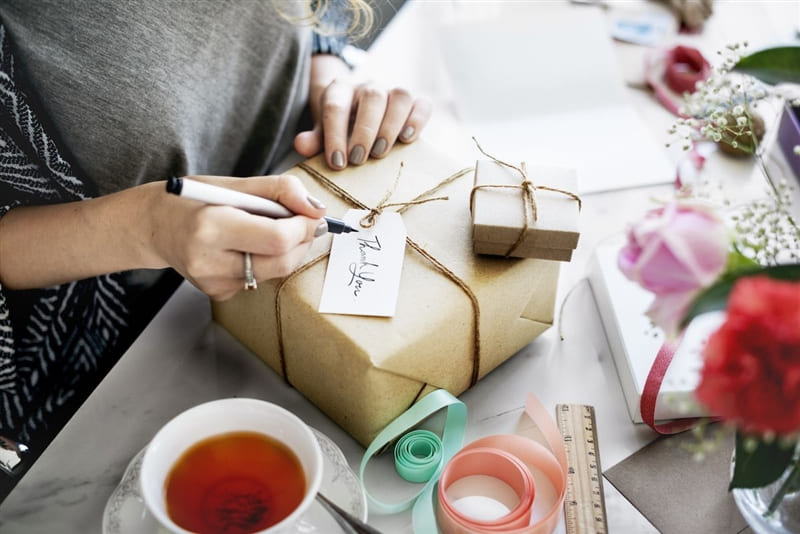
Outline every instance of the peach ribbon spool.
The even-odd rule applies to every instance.
[[[495,435],[475,440],[460,451],[445,465],[439,480],[436,515],[438,526],[444,534],[548,534],[554,531],[559,521],[567,483],[567,462],[561,436],[553,420],[541,404],[533,395],[529,395],[526,404],[526,411],[542,432],[550,448],[530,439],[517,435]],[[519,498],[518,504],[505,515],[491,520],[476,518],[461,511],[447,491],[458,481],[472,475],[483,475],[500,480],[512,488]],[[556,497],[544,506],[544,512],[536,517],[533,512],[538,489],[549,484],[553,489]]]

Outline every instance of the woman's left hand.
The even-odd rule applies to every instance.
[[[326,162],[332,169],[342,169],[349,165],[361,165],[370,157],[381,158],[389,152],[396,142],[410,143],[416,140],[431,116],[432,104],[427,98],[415,96],[403,88],[386,89],[372,83],[356,83],[339,58],[324,56],[314,56],[312,67],[312,78],[309,99],[314,126],[312,130],[302,132],[296,136],[294,143],[295,150],[304,157],[310,157],[324,150]]]

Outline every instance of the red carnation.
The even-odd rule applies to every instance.
[[[704,366],[696,393],[698,398],[711,412],[735,424],[744,432],[761,434],[771,432],[782,435],[800,431],[800,282],[781,281],[762,276],[741,278],[733,288],[728,302],[726,322],[710,338],[704,350]]]

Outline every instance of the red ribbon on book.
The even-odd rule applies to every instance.
[[[658,424],[655,420],[655,412],[656,404],[663,380],[668,368],[683,337],[682,335],[673,340],[666,340],[659,350],[649,372],[644,385],[640,401],[640,412],[645,423],[659,434],[666,435],[678,433],[691,429],[702,421],[709,420],[714,421],[714,418],[698,417],[680,419]]]

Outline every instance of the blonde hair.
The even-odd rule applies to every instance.
[[[374,21],[374,14],[373,9],[368,0],[344,0],[346,13],[350,22],[346,29],[338,28],[331,24],[326,24],[324,20],[326,14],[331,7],[332,0],[303,0],[299,2],[292,2],[295,6],[299,6],[302,11],[300,15],[289,13],[284,9],[287,5],[287,0],[273,0],[274,5],[282,17],[294,23],[311,26],[319,33],[323,35],[347,35],[354,39],[359,39],[366,36],[372,28]]]

